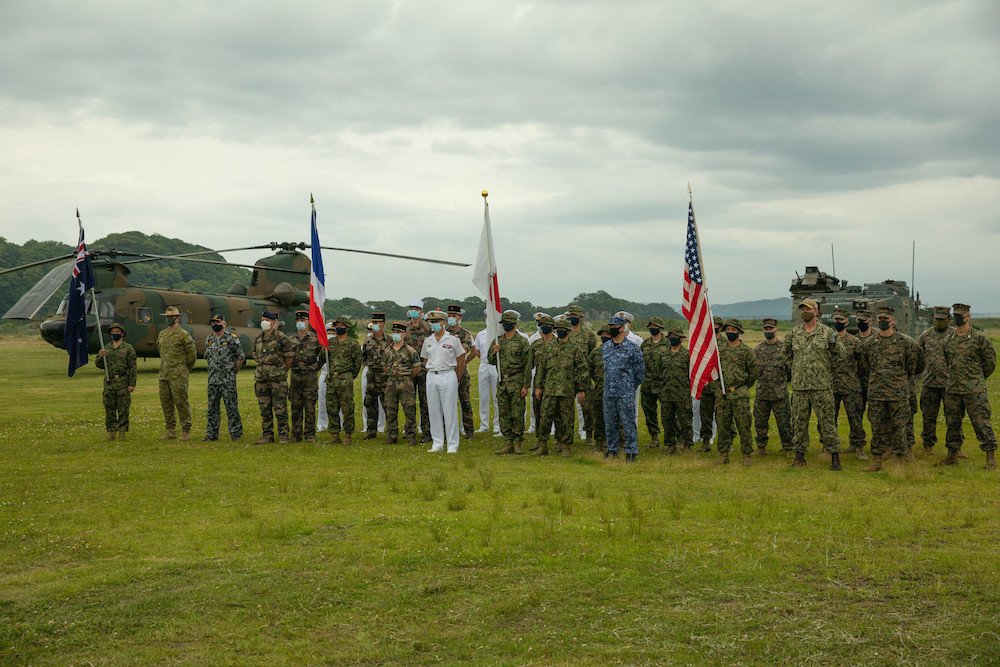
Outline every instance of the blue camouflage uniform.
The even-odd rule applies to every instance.
[[[624,448],[627,455],[636,455],[638,451],[636,419],[636,390],[643,380],[645,369],[644,357],[639,347],[626,339],[617,344],[612,340],[602,344],[602,355],[604,366],[604,398],[603,405],[608,452],[615,453],[619,449],[619,428],[623,429],[625,439]]]

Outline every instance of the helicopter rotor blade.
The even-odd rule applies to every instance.
[[[3,315],[3,319],[20,319],[31,320],[66,280],[70,278],[75,261],[69,261],[53,268],[27,292]]]
[[[77,252],[71,252],[51,258],[37,261],[15,267],[4,269],[0,269],[0,275],[14,272],[66,259],[75,257]]]
[[[198,259],[200,258],[157,255],[146,253],[122,253],[133,256],[155,260],[171,260],[210,264],[217,265],[242,267],[252,269],[264,269],[270,271],[281,272],[308,276],[310,273],[291,269],[287,269],[278,267],[262,266],[214,260]]]
[[[322,249],[380,256],[446,265],[462,267],[469,267],[471,264],[413,256],[373,251],[362,250],[337,247],[321,246]],[[305,247],[311,247],[310,245],[304,244]]]
[[[181,259],[200,255],[211,254],[219,254],[223,253],[250,250],[267,249],[272,247],[269,245],[256,245],[237,248],[216,250],[206,250],[187,253],[183,253],[164,257],[164,259]],[[121,263],[126,264],[134,264],[161,260],[157,258],[145,258],[143,259],[131,260]]]

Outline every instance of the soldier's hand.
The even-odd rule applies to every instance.
[[[577,395],[577,399],[581,406],[584,404],[585,400],[585,392],[580,391]]]
[[[105,355],[106,357],[106,350],[104,349],[100,349],[97,355],[98,358],[103,358]]]
[[[500,348],[499,344],[498,343],[494,343],[494,344],[491,349],[492,349],[493,352],[499,352]]]
[[[135,387],[133,386],[128,386],[127,389],[129,393],[132,393],[134,391]]]
[[[521,397],[526,397],[528,393],[528,388],[526,387],[522,387],[520,393]]]
[[[541,399],[541,397],[542,393],[541,388],[536,388],[534,394],[536,399]]]

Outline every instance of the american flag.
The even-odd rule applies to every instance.
[[[693,207],[693,203],[689,202],[689,207],[683,283],[682,313],[689,322],[689,372],[691,393],[694,398],[700,399],[705,385],[721,376],[718,350],[712,315],[704,283],[700,245]]]

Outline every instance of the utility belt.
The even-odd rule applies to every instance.
[[[386,376],[386,381],[401,382],[411,380],[412,378],[411,374],[407,373],[398,375],[392,374]]]
[[[105,382],[112,383],[118,380],[123,380],[121,381],[127,380],[127,376],[124,374],[112,374],[105,377]]]
[[[294,373],[314,373],[318,372],[314,369],[308,368],[298,368],[292,367],[291,370]]]
[[[454,368],[450,369],[444,370],[439,371],[437,370],[427,370],[426,372],[430,374],[441,375],[455,372]]]

